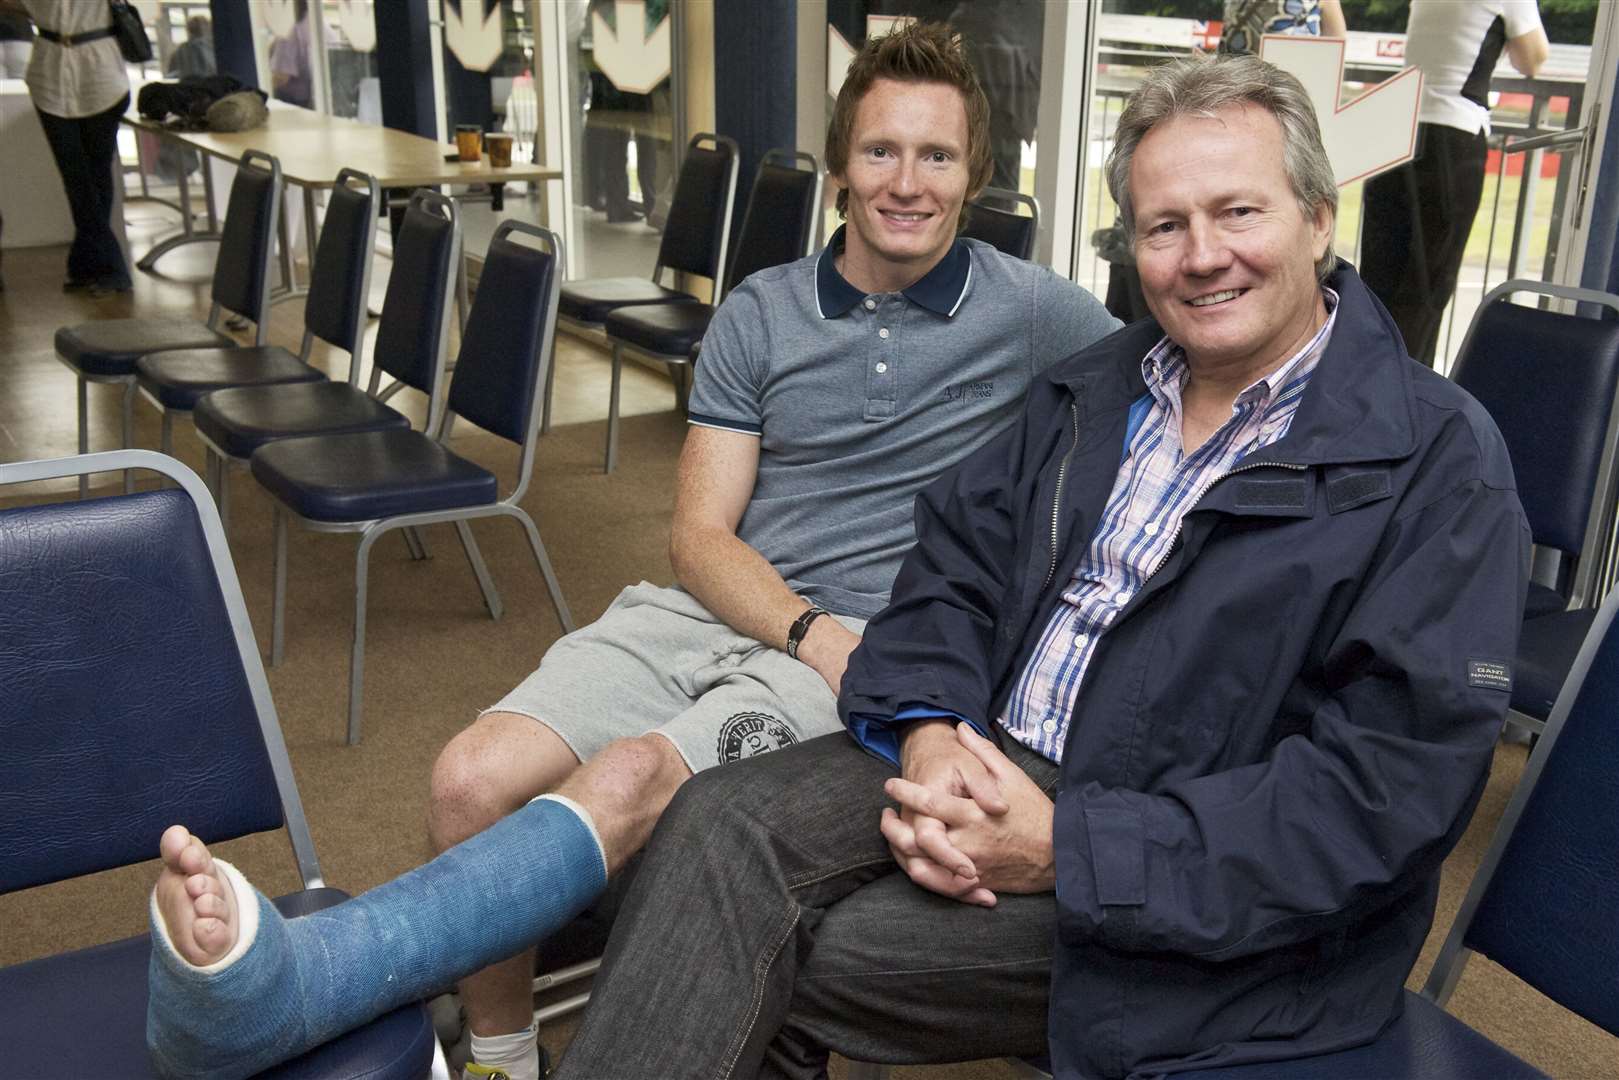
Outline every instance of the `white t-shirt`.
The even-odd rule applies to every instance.
[[[1421,69],[1424,83],[1418,119],[1422,122],[1450,126],[1470,133],[1489,132],[1489,109],[1461,95],[1464,85],[1481,59],[1489,29],[1498,17],[1503,20],[1506,40],[1513,40],[1542,26],[1536,0],[1411,0],[1405,49],[1405,66]]]
[[[95,115],[111,108],[128,93],[130,86],[124,60],[114,38],[108,37],[70,47],[41,37],[35,40],[25,78],[34,105],[45,114],[71,119]],[[26,9],[38,28],[62,34],[75,35],[112,26],[108,4],[91,0],[23,0]]]

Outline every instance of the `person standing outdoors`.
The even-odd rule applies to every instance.
[[[118,123],[129,102],[129,80],[112,28],[107,5],[66,0],[24,0],[24,6],[40,32],[24,77],[62,179],[76,230],[68,255],[65,291],[88,291],[94,297],[129,292],[132,286],[127,262],[111,224]]]
[[[1420,69],[1423,79],[1415,159],[1366,182],[1364,199],[1365,229],[1360,270],[1365,283],[1391,313],[1413,358],[1432,367],[1443,313],[1454,291],[1468,238],[1482,193],[1490,128],[1488,95],[1491,79],[1503,49],[1515,70],[1531,78],[1548,57],[1549,47],[1535,0],[1482,0],[1461,4],[1448,0],[1412,0],[1406,31],[1405,67]]]

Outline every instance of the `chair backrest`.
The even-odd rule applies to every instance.
[[[0,893],[154,858],[163,828],[180,821],[209,842],[288,826],[306,885],[320,878],[256,644],[214,505],[200,479],[174,459],[149,451],[120,451],[59,460],[0,465],[0,485],[125,468],[155,468],[181,486],[107,498],[19,507],[0,512],[0,745]]]
[[[280,212],[282,183],[279,160],[262,151],[250,150],[243,154],[230,190],[212,282],[211,299],[216,305],[254,321],[262,344],[269,299],[272,260]]]
[[[701,133],[692,137],[685,151],[658,254],[654,277],[659,277],[665,268],[704,276],[719,282],[725,262],[739,165],[739,151],[734,139],[709,133]]]
[[[366,320],[371,263],[376,234],[380,193],[375,177],[347,168],[340,171],[329,197],[314,260],[305,307],[305,331],[351,353],[351,368],[356,366]]]
[[[1451,377],[1478,399],[1500,428],[1514,468],[1516,484],[1536,544],[1574,556],[1599,550],[1599,537],[1611,523],[1614,503],[1615,400],[1619,387],[1619,323],[1510,303],[1509,294],[1525,292],[1603,304],[1619,312],[1619,296],[1517,279],[1491,290],[1476,310]],[[1588,603],[1596,559],[1581,559],[1574,591],[1577,602]]]
[[[822,179],[816,156],[803,152],[775,149],[766,152],[754,179],[724,288],[726,293],[752,273],[808,255],[819,209]]]
[[[1006,254],[1026,260],[1032,256],[1039,229],[1039,203],[1031,196],[999,188],[986,188],[967,207],[967,220],[959,235],[987,242]],[[1018,204],[1028,209],[1028,215],[1018,213],[1015,208]]]
[[[1423,992],[1443,1004],[1457,980],[1469,950],[1481,952],[1557,1002],[1615,1034],[1619,1034],[1619,721],[1619,625],[1614,618],[1619,602],[1619,589],[1605,599],[1464,901]]]
[[[454,201],[427,189],[418,189],[411,197],[394,244],[393,266],[382,308],[373,356],[373,391],[382,372],[434,399],[445,365],[450,308],[461,251],[460,213]],[[427,430],[433,431],[436,417],[431,417]]]
[[[448,394],[448,407],[440,434],[446,436],[454,417],[461,416],[482,428],[523,446],[516,490],[507,500],[520,499],[530,475],[539,421],[538,406],[553,351],[560,284],[557,268],[562,255],[560,238],[545,228],[510,219],[502,222],[491,240]],[[510,238],[517,232],[542,240],[548,250],[540,250]]]

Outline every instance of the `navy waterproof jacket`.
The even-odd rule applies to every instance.
[[[1212,485],[1186,516],[1170,555],[1117,616],[1087,670],[1067,733],[1054,819],[1057,921],[1048,1030],[1058,1077],[1113,1077],[1314,1054],[1370,1041],[1399,1015],[1403,984],[1432,922],[1440,864],[1459,837],[1482,789],[1506,707],[1528,569],[1529,536],[1502,438],[1482,408],[1452,382],[1408,360],[1392,320],[1343,262],[1327,282],[1341,296],[1334,333],[1286,435]],[[898,574],[889,607],[868,625],[843,682],[842,713],[887,716],[914,702],[955,712],[990,732],[1099,521],[1122,459],[1129,407],[1145,392],[1140,361],[1163,332],[1149,321],[1119,331],[1036,379],[1022,422],[918,496],[916,545]]]

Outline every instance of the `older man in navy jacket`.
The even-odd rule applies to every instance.
[[[919,1062],[1049,1051],[1059,1077],[1119,1076],[1310,1054],[1370,1041],[1399,1014],[1402,985],[1432,921],[1439,870],[1477,800],[1506,707],[1527,568],[1528,536],[1503,443],[1485,412],[1454,384],[1411,362],[1386,312],[1331,250],[1337,194],[1308,99],[1296,80],[1252,57],[1160,67],[1124,110],[1109,171],[1154,318],[1120,331],[1035,380],[1022,423],[919,496],[916,546],[849,666],[839,707],[850,730],[689,783],[660,825],[618,925],[588,1017],[562,1067],[564,1077],[822,1076],[827,1047],[858,1059]]]

